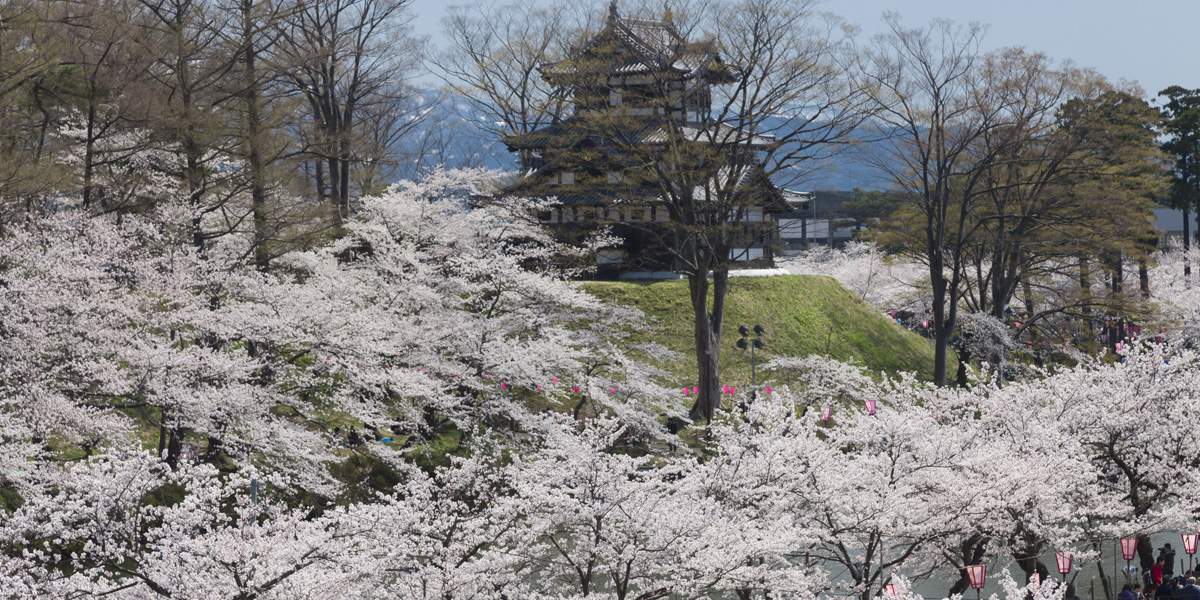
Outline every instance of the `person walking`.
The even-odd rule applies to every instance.
[[[1164,563],[1165,557],[1161,554],[1153,565],[1152,565],[1150,573],[1152,585],[1157,586],[1162,584],[1165,569],[1164,568]]]

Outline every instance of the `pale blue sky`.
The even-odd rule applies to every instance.
[[[1057,59],[1072,59],[1078,66],[1092,67],[1114,81],[1122,79],[1139,82],[1150,97],[1169,85],[1200,88],[1200,0],[968,0],[827,0],[821,8],[842,16],[861,27],[865,36],[881,31],[880,14],[888,10],[900,13],[908,25],[924,24],[933,18],[944,18],[963,23],[975,21],[989,26],[985,41],[986,47],[1021,46],[1045,53]],[[413,33],[429,36],[431,45],[440,45],[439,22],[447,5],[469,3],[459,0],[413,0]],[[607,0],[590,0],[599,7]],[[492,0],[501,5],[505,0]]]

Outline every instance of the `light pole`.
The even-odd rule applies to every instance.
[[[757,336],[753,339],[747,339],[751,331],[749,327],[745,325],[740,325],[738,331],[741,337],[736,344],[738,348],[744,350],[749,346],[751,351],[752,367],[752,396],[756,387],[756,367],[755,348],[760,349],[764,347],[764,343],[762,337],[765,332],[765,328],[761,325],[755,325],[752,332]]]
[[[1137,538],[1121,538],[1120,543],[1123,558],[1127,561],[1127,565],[1125,571],[1127,583],[1130,583],[1132,574],[1131,569],[1130,562],[1135,556],[1137,544]]]
[[[977,591],[977,600],[981,599],[981,590],[984,586],[986,581],[986,565],[981,564],[979,565],[969,565],[965,567],[971,587]]]
[[[1182,534],[1184,551],[1189,557],[1189,562],[1188,571],[1192,570],[1193,564],[1192,565],[1193,557],[1197,550],[1197,543],[1200,538],[1200,534]]]
[[[1073,559],[1073,554],[1060,551],[1055,553],[1055,555],[1058,571],[1062,576],[1064,584],[1066,580],[1066,576],[1071,570]]]

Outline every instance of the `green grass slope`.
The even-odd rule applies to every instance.
[[[750,352],[736,349],[737,326],[761,324],[766,328],[765,349],[757,351],[759,365],[777,356],[829,355],[840,360],[856,359],[873,371],[895,374],[903,371],[914,372],[926,379],[932,378],[933,343],[900,327],[829,277],[819,276],[734,277],[730,281],[721,356],[722,381],[731,385],[747,385],[750,381]],[[667,362],[663,365],[677,377],[680,385],[694,385],[696,365],[692,332],[692,317],[686,280],[659,282],[586,282],[583,287],[598,298],[639,309],[653,319],[652,328],[638,333],[639,341],[652,340],[684,356]],[[759,372],[760,383],[787,382],[788,378],[778,373]],[[956,366],[952,357],[948,372],[953,373]]]

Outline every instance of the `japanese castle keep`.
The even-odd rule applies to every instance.
[[[509,150],[519,154],[528,173],[505,190],[507,194],[555,199],[551,208],[538,216],[565,240],[576,239],[599,226],[609,226],[621,243],[598,256],[601,277],[662,275],[677,269],[677,251],[687,239],[698,238],[688,220],[705,219],[705,202],[715,197],[725,198],[724,221],[735,230],[730,247],[730,258],[745,266],[772,266],[779,232],[775,215],[803,207],[809,196],[776,188],[755,164],[757,152],[775,141],[769,136],[754,136],[720,123],[711,116],[713,87],[737,81],[737,66],[725,64],[711,44],[688,42],[677,31],[668,9],[661,21],[620,17],[614,1],[602,29],[560,61],[541,65],[542,78],[565,93],[572,109],[569,117],[529,133],[503,139]]]

